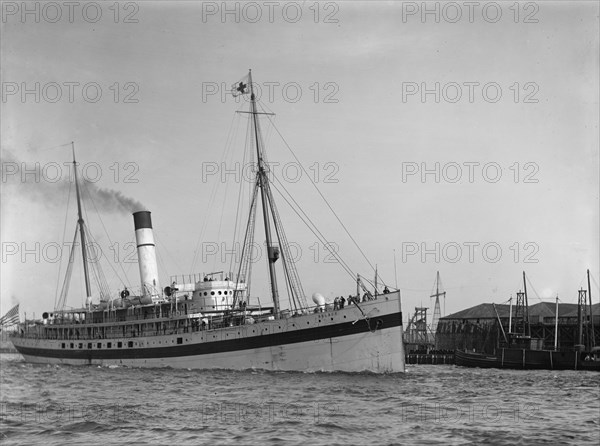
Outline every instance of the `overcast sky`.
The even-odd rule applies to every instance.
[[[235,101],[226,91],[251,68],[265,109],[275,113],[274,123],[307,171],[300,174],[283,141],[264,116],[263,130],[273,171],[354,271],[373,278],[373,272],[306,178],[308,173],[387,284],[402,288],[405,317],[418,305],[434,306],[429,297],[438,269],[447,295],[446,314],[484,302],[502,303],[522,288],[521,275],[525,270],[531,282],[530,304],[542,299],[576,303],[578,287],[586,287],[585,270],[591,269],[593,297],[598,300],[599,255],[598,2],[482,2],[472,9],[463,3],[428,3],[429,14],[421,10],[421,2],[228,3],[228,14],[221,2],[154,2],[77,4],[29,4],[26,15],[22,3],[3,2],[1,42],[2,90],[1,311],[19,302],[23,314],[53,309],[60,269],[56,248],[71,242],[77,218],[72,193],[68,209],[70,144],[73,140],[91,192],[110,189],[139,202],[153,213],[161,280],[165,286],[172,275],[228,269],[237,201],[247,116],[234,113],[248,103]],[[113,292],[118,292],[122,280],[131,287],[139,286],[137,264],[132,263],[133,219],[128,211],[112,208],[108,191],[103,202],[87,203],[86,221],[103,251],[102,267]],[[355,291],[355,283],[338,265],[327,263],[326,251],[275,193],[288,238],[300,254],[297,265],[308,298],[317,291],[330,298]],[[252,295],[268,298],[264,255],[256,263]],[[86,299],[77,264],[68,304],[76,307]]]

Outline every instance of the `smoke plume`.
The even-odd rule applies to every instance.
[[[3,149],[1,155],[1,176],[2,194],[9,198],[27,199],[39,203],[43,203],[48,206],[64,206],[66,193],[70,189],[75,194],[74,178],[72,168],[61,163],[49,163],[45,165],[34,162],[24,162],[20,160],[10,151]],[[107,212],[127,214],[146,209],[140,202],[123,194],[118,191],[97,186],[97,184],[86,179],[82,180],[79,175],[80,187],[83,200],[87,202],[91,200],[93,204],[88,205],[88,209],[96,209],[100,212]]]

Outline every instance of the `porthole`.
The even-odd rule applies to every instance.
[[[204,296],[207,296],[207,292],[204,292]]]
[[[218,295],[221,295],[223,293],[220,291],[218,291]]]
[[[213,291],[211,291],[211,295],[215,295],[215,292]]]

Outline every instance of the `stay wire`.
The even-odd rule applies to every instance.
[[[354,238],[350,233],[330,204],[312,179],[287,142],[276,126],[274,125],[273,121],[269,115],[266,115],[277,133],[281,138],[285,145],[301,168],[304,173],[308,177],[310,181],[313,186],[342,227],[351,240],[372,269],[375,270],[375,268],[370,261],[364,252],[360,247]]]

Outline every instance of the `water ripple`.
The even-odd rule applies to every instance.
[[[467,369],[451,366],[408,366],[406,374],[378,375],[366,373],[292,373],[257,370],[233,371],[217,370],[137,369],[125,367],[89,367],[43,366],[26,364],[15,355],[1,355],[0,360],[0,442],[7,445],[43,442],[48,445],[117,443],[174,444],[265,444],[330,445],[369,444],[385,445],[424,444],[455,445],[491,444],[522,445],[598,445],[600,441],[600,392],[598,373],[567,371],[524,371]]]

